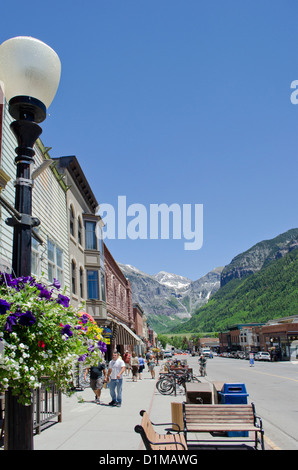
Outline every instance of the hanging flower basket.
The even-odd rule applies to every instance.
[[[8,274],[0,273],[0,389],[4,390],[11,389],[13,394],[17,396],[19,403],[30,406],[32,390],[39,388],[41,384],[41,377],[45,376],[54,381],[56,385],[63,393],[70,394],[73,389],[73,366],[83,362],[88,365],[101,358],[102,353],[107,350],[107,340],[102,335],[102,330],[90,316],[83,312],[77,313],[69,304],[69,298],[60,292],[60,285],[56,279],[49,288],[32,276],[15,278]]]

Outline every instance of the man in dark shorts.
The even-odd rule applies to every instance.
[[[105,382],[103,381],[106,377],[106,365],[104,361],[100,362],[99,362],[97,366],[91,366],[90,368],[86,369],[84,377],[87,378],[87,374],[90,370],[90,385],[95,394],[95,403],[101,404],[100,403],[100,401],[101,391]]]

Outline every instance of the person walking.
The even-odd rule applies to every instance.
[[[130,355],[128,350],[126,350],[123,356],[123,360],[125,364],[126,370],[125,376],[126,375],[130,376],[129,375],[129,374],[131,367],[131,355]]]
[[[149,361],[151,354],[150,350],[148,350],[145,356],[148,368],[148,372],[149,370]]]
[[[253,367],[254,365],[254,354],[255,353],[251,352],[249,354],[250,367]]]
[[[112,400],[109,404],[111,406],[116,406],[120,407],[122,403],[122,390],[123,378],[122,376],[126,368],[124,361],[120,357],[119,352],[114,352],[112,360],[109,363],[107,376],[105,380],[108,381],[111,376],[110,385],[110,393]]]
[[[105,379],[107,375],[106,370],[106,365],[105,361],[100,361],[97,366],[90,366],[92,367],[86,369],[84,376],[85,381],[86,380],[87,374],[90,373],[90,386],[94,392],[95,394],[95,402],[100,405],[100,401],[101,391],[105,382]]]
[[[149,370],[151,374],[151,378],[154,379],[155,377],[155,359],[153,355],[152,354],[149,358],[148,363]]]
[[[139,368],[139,361],[137,356],[135,352],[134,353],[133,351],[131,360],[132,374],[132,379],[135,383],[137,380],[137,376]]]
[[[207,360],[206,358],[202,353],[199,359],[200,369],[200,375],[202,376],[206,376],[207,374],[206,370]]]
[[[142,380],[142,373],[145,367],[145,361],[142,355],[140,354],[138,359],[139,363],[139,370],[138,368],[139,376],[139,380]]]

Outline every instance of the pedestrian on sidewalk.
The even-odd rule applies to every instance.
[[[107,374],[106,371],[106,364],[104,360],[102,360],[95,366],[90,366],[92,367],[86,369],[84,376],[85,381],[86,380],[87,374],[90,373],[90,385],[95,394],[95,402],[100,405],[100,401],[101,391],[104,385]]]
[[[107,376],[106,379],[107,382],[111,376],[110,385],[110,393],[112,400],[109,404],[111,406],[121,406],[122,402],[122,391],[123,379],[122,375],[126,369],[124,361],[120,357],[118,352],[113,352],[113,359],[109,363]]]
[[[135,383],[137,381],[137,377],[139,366],[139,361],[137,356],[135,352],[134,353],[133,351],[131,360],[132,374],[132,379]]]
[[[126,375],[130,376],[129,375],[129,374],[131,367],[131,355],[130,355],[128,350],[126,350],[123,356],[123,360],[125,364],[126,370],[125,376]]]
[[[149,350],[148,350],[145,356],[147,365],[148,367],[148,372],[149,370],[149,360],[151,355],[151,351]]]
[[[148,364],[149,370],[151,374],[151,378],[154,379],[155,377],[155,360],[154,355],[152,355],[149,357]]]
[[[142,373],[145,367],[145,360],[141,354],[140,354],[138,359],[139,363],[139,370],[138,368],[139,376],[139,380],[142,380]]]

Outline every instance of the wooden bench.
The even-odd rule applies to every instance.
[[[141,425],[136,425],[134,429],[137,433],[141,434],[142,439],[147,450],[181,450],[179,451],[187,450],[187,446],[185,438],[183,433],[180,434],[178,429],[178,433],[174,434],[169,433],[163,434],[159,434],[154,430],[153,426],[164,425],[174,425],[181,429],[177,424],[173,423],[165,423],[155,424],[151,422],[149,416],[145,410],[141,410],[140,414],[142,417]]]
[[[255,434],[255,447],[256,451],[260,442],[262,450],[264,450],[264,431],[262,425],[262,421],[260,417],[256,416],[254,404],[242,405],[230,404],[226,405],[220,404],[215,405],[195,404],[188,404],[184,402],[183,407],[184,434],[187,441],[187,432],[199,433],[208,432],[206,433],[229,432],[253,431]]]

